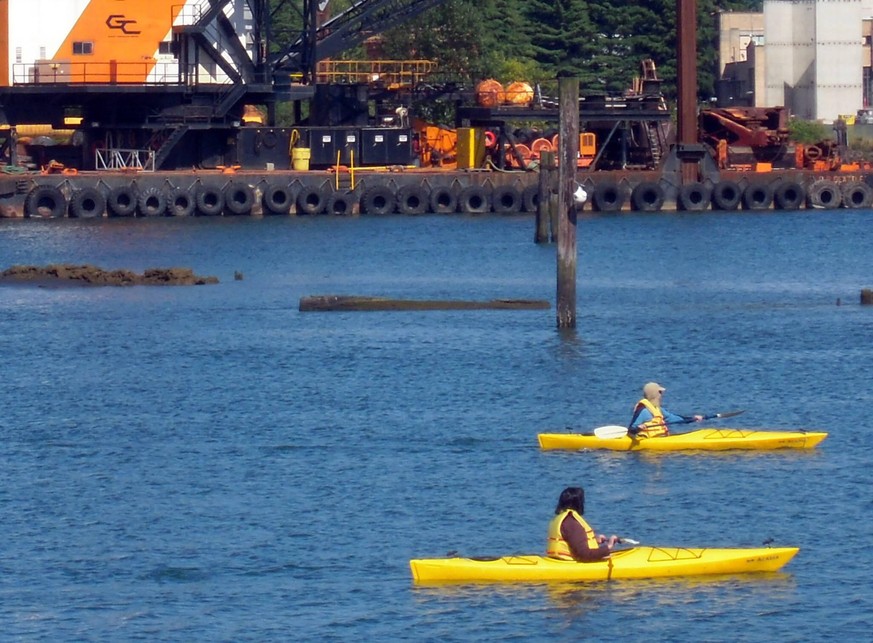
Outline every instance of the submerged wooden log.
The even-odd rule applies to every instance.
[[[302,297],[299,303],[299,310],[303,312],[348,311],[413,311],[436,310],[535,310],[550,309],[550,302],[543,300],[501,299],[482,301],[456,300],[415,300],[362,296],[326,295]]]

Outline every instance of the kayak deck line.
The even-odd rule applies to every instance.
[[[538,434],[538,441],[542,450],[567,449],[571,450],[590,449],[602,449],[618,451],[631,451],[646,450],[657,451],[708,450],[712,451],[739,450],[813,449],[827,437],[828,433],[819,431],[773,431],[767,430],[706,427],[690,432],[654,438],[634,439],[627,435],[610,438],[602,438],[592,434],[572,433],[546,433]]]
[[[640,546],[614,552],[605,560],[593,562],[580,562],[554,559],[539,555],[516,554],[502,557],[416,559],[410,560],[410,568],[415,582],[534,582],[557,581],[603,581],[625,579],[639,579],[774,572],[786,565],[800,550],[795,547],[772,548],[768,547],[726,549]]]

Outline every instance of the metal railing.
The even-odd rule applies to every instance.
[[[166,62],[150,60],[131,62],[62,62],[38,61],[34,64],[13,64],[12,85],[82,85],[87,84],[102,85],[145,85],[162,86],[186,84],[191,85],[207,85],[226,84],[232,81],[219,69],[211,69],[202,65],[188,65],[187,70],[175,60]]]
[[[171,8],[171,14],[176,13],[175,25],[186,26],[190,26],[196,24],[209,9],[210,5],[209,0],[201,0],[196,4],[187,4],[173,5]]]
[[[225,84],[233,82],[217,69],[211,70],[200,65],[188,65],[187,69],[176,60],[166,61],[159,60],[91,62],[39,60],[33,63],[17,63],[13,65],[12,81],[14,85],[52,84],[63,85],[79,84],[140,85],[174,85],[182,83],[187,79],[188,84]],[[436,62],[428,60],[331,60],[318,63],[316,77],[318,83],[377,85],[390,88],[413,87],[437,70]]]
[[[414,86],[436,70],[437,65],[434,61],[426,60],[330,60],[317,63],[316,78],[318,83],[334,83],[378,85],[393,88]]]
[[[180,70],[177,61],[165,62],[152,60],[129,62],[116,61],[102,62],[88,62],[54,61],[44,60],[29,64],[13,64],[13,81],[14,85],[41,84],[152,84],[160,85],[180,83]]]
[[[137,170],[147,172],[155,172],[155,150],[146,149],[98,148],[95,152],[95,169],[100,170]]]

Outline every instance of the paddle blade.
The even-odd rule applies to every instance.
[[[718,413],[710,416],[705,416],[705,419],[722,418],[727,418],[734,417],[741,414],[745,412],[745,410],[739,410],[735,411],[722,413]]]
[[[604,426],[594,429],[594,435],[599,438],[604,439],[613,439],[622,437],[627,435],[627,427],[615,425],[607,425],[609,426]]]

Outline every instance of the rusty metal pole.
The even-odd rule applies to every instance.
[[[697,27],[696,12],[696,0],[676,0],[677,20],[677,81],[678,99],[677,122],[678,135],[677,156],[681,163],[681,181],[684,185],[698,180],[700,161],[707,150],[698,142],[697,125],[697,72],[696,31]]]
[[[563,77],[559,79],[559,160],[557,193],[558,197],[557,252],[557,328],[576,328],[576,274],[577,260],[576,215],[573,198],[575,184],[579,143],[579,79]]]

